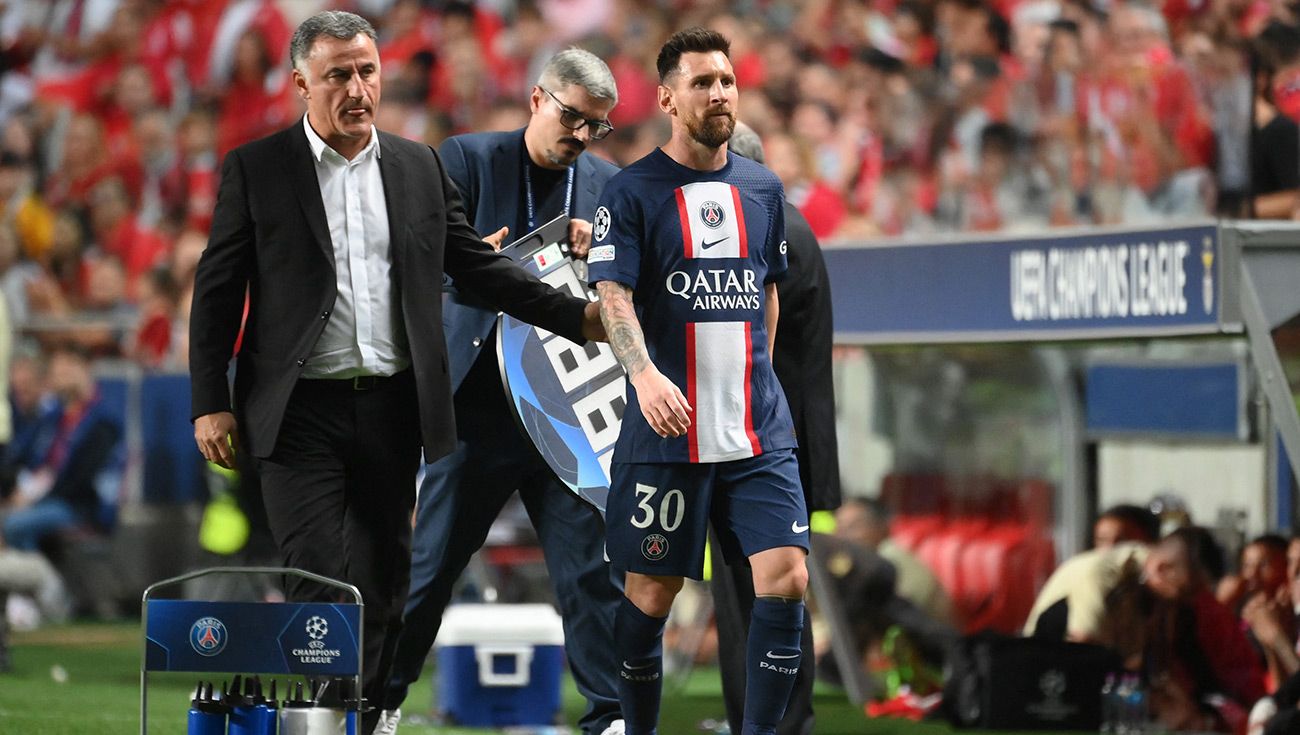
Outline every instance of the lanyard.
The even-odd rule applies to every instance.
[[[535,219],[535,207],[531,177],[531,163],[525,160],[524,171],[524,177],[527,221],[527,231],[532,232],[537,226]],[[564,205],[562,213],[567,216],[570,212],[575,178],[575,164],[567,168],[566,179],[566,188]]]

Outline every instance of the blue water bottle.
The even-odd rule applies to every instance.
[[[187,735],[226,735],[227,713],[228,709],[224,702],[213,698],[213,687],[211,683],[199,682],[188,713]]]
[[[274,735],[275,731],[274,713],[268,708],[266,700],[262,695],[260,679],[252,678],[243,680],[243,692],[240,692],[240,677],[236,676],[230,696],[231,714],[230,712],[228,735]]]

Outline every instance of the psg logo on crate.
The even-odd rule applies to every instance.
[[[665,536],[655,533],[645,537],[641,546],[643,555],[650,561],[657,561],[663,559],[666,555],[668,551],[668,541]]]
[[[192,624],[189,638],[192,648],[200,655],[210,657],[220,654],[228,642],[228,634],[225,626],[218,618],[208,616],[200,618]]]
[[[726,217],[725,211],[721,205],[714,201],[710,200],[702,203],[700,210],[700,216],[703,223],[708,227],[712,229],[716,229],[722,226],[725,222]]]

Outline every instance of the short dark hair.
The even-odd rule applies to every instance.
[[[730,46],[729,40],[716,31],[697,26],[679,31],[673,34],[663,46],[658,55],[656,63],[661,84],[677,69],[682,55],[686,53],[704,53],[719,51],[729,58]]]
[[[1160,536],[1160,519],[1148,509],[1141,506],[1130,504],[1120,504],[1111,507],[1101,513],[1098,517],[1098,521],[1108,518],[1112,518],[1122,523],[1129,525],[1142,534],[1144,542],[1155,542]]]
[[[1226,569],[1222,548],[1209,530],[1198,526],[1185,526],[1170,532],[1164,540],[1177,539],[1185,545],[1194,571],[1201,573],[1208,577],[1211,583],[1216,582],[1224,576]]]
[[[1252,539],[1246,546],[1262,546],[1280,555],[1285,556],[1287,551],[1288,539],[1278,534],[1270,533],[1258,536]]]

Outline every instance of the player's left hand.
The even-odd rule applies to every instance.
[[[574,218],[569,221],[568,239],[571,254],[574,258],[585,259],[590,248],[592,237],[593,227],[591,222],[583,219]]]
[[[603,323],[600,316],[599,302],[590,302],[585,307],[583,316],[582,333],[585,338],[591,341],[602,342],[608,342],[608,337]]]

